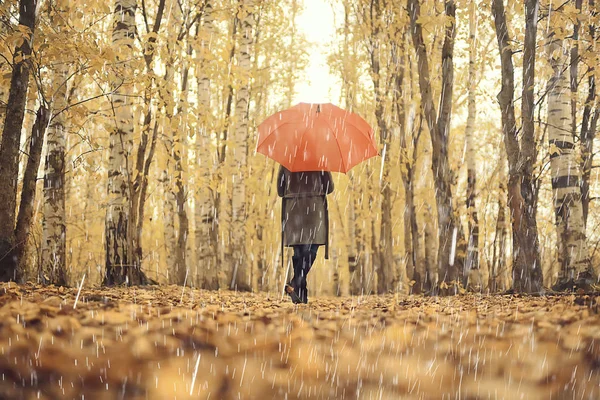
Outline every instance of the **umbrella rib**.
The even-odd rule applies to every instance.
[[[336,135],[334,135],[336,144],[339,150],[342,166],[346,171],[346,165],[344,165],[344,161],[341,148]],[[329,122],[329,120],[325,120],[325,121],[333,133],[337,132],[333,129],[333,128]]]

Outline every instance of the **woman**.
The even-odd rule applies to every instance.
[[[308,303],[306,278],[315,260],[319,246],[326,245],[326,251],[325,258],[328,259],[328,211],[326,195],[332,192],[334,188],[331,173],[327,171],[291,172],[286,168],[281,166],[278,175],[278,194],[282,199],[282,246],[293,247],[294,253],[292,258],[294,271],[294,275],[290,282],[286,284],[286,292],[291,298],[294,303]]]

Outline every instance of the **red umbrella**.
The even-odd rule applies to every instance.
[[[373,130],[365,120],[356,114],[342,109],[330,103],[321,104],[307,103],[300,103],[288,109],[274,114],[258,126],[259,133],[257,151],[278,162],[292,172],[305,171],[334,171],[346,173],[355,165],[378,154],[377,145],[374,139]]]

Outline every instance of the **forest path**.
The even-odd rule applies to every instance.
[[[0,398],[15,399],[248,399],[321,398],[342,399],[455,398],[600,399],[600,298],[568,296],[552,297],[481,296],[471,295],[441,298],[413,296],[372,296],[357,298],[312,298],[309,305],[296,306],[278,296],[192,290],[174,286],[139,288],[83,289],[74,309],[77,289],[8,284],[0,284]]]

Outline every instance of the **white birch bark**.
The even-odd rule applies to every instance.
[[[195,188],[194,211],[195,231],[194,233],[198,273],[200,286],[207,289],[218,289],[217,264],[217,228],[215,215],[216,209],[214,190],[212,186],[213,177],[217,163],[217,155],[212,149],[211,141],[212,137],[211,114],[211,94],[210,87],[211,83],[209,58],[213,36],[215,32],[212,1],[208,0],[205,4],[203,22],[200,32],[201,37],[200,44],[200,56],[202,60],[197,75],[198,97],[198,108],[199,128],[195,136],[196,164],[199,168],[198,183]]]
[[[231,160],[235,163],[233,168],[232,219],[231,231],[232,245],[232,256],[233,268],[230,285],[230,289],[250,290],[248,263],[246,251],[246,189],[244,180],[247,169],[249,104],[249,94],[251,66],[251,57],[253,41],[254,15],[254,0],[245,0],[240,11],[241,28],[239,33],[240,37],[237,56],[239,69],[241,75],[236,97],[235,114],[234,143],[233,156]]]
[[[568,43],[552,38],[552,30],[549,34],[549,40],[546,46],[549,62],[553,70],[553,74],[548,83],[549,88],[548,99],[548,134],[550,149],[552,183],[554,204],[557,228],[559,261],[561,268],[558,279],[567,279],[576,278],[579,273],[587,271],[590,265],[586,239],[580,188],[581,174],[572,131],[572,124],[570,86],[567,75],[568,67]]]
[[[45,162],[43,215],[42,226],[42,252],[40,278],[44,284],[66,285],[65,271],[66,267],[66,235],[65,212],[65,147],[68,123],[65,110],[67,103],[67,81],[69,73],[69,65],[64,62],[59,62],[54,65],[52,106],[51,110],[53,117],[50,122],[47,132],[47,153]]]
[[[131,264],[132,258],[130,244],[128,239],[129,223],[129,180],[130,162],[133,143],[133,98],[131,94],[132,87],[127,80],[129,73],[124,63],[112,81],[113,92],[111,99],[114,112],[114,128],[109,135],[109,148],[107,198],[108,204],[105,225],[106,267],[105,284],[122,283],[123,278],[127,276],[125,280],[130,280],[130,271],[134,268]],[[115,7],[113,27],[113,46],[119,60],[125,60],[130,58],[135,34],[135,22],[136,0],[115,0]],[[129,281],[129,285],[136,283]]]
[[[468,233],[467,254],[465,268],[468,277],[474,275],[468,271],[479,269],[479,231],[478,218],[476,206],[476,195],[477,169],[476,159],[477,155],[475,141],[475,130],[477,110],[476,101],[476,43],[477,19],[475,11],[476,7],[475,0],[471,0],[469,7],[469,57],[468,80],[468,111],[465,134],[468,182],[467,183],[467,197],[466,202],[468,217]]]

